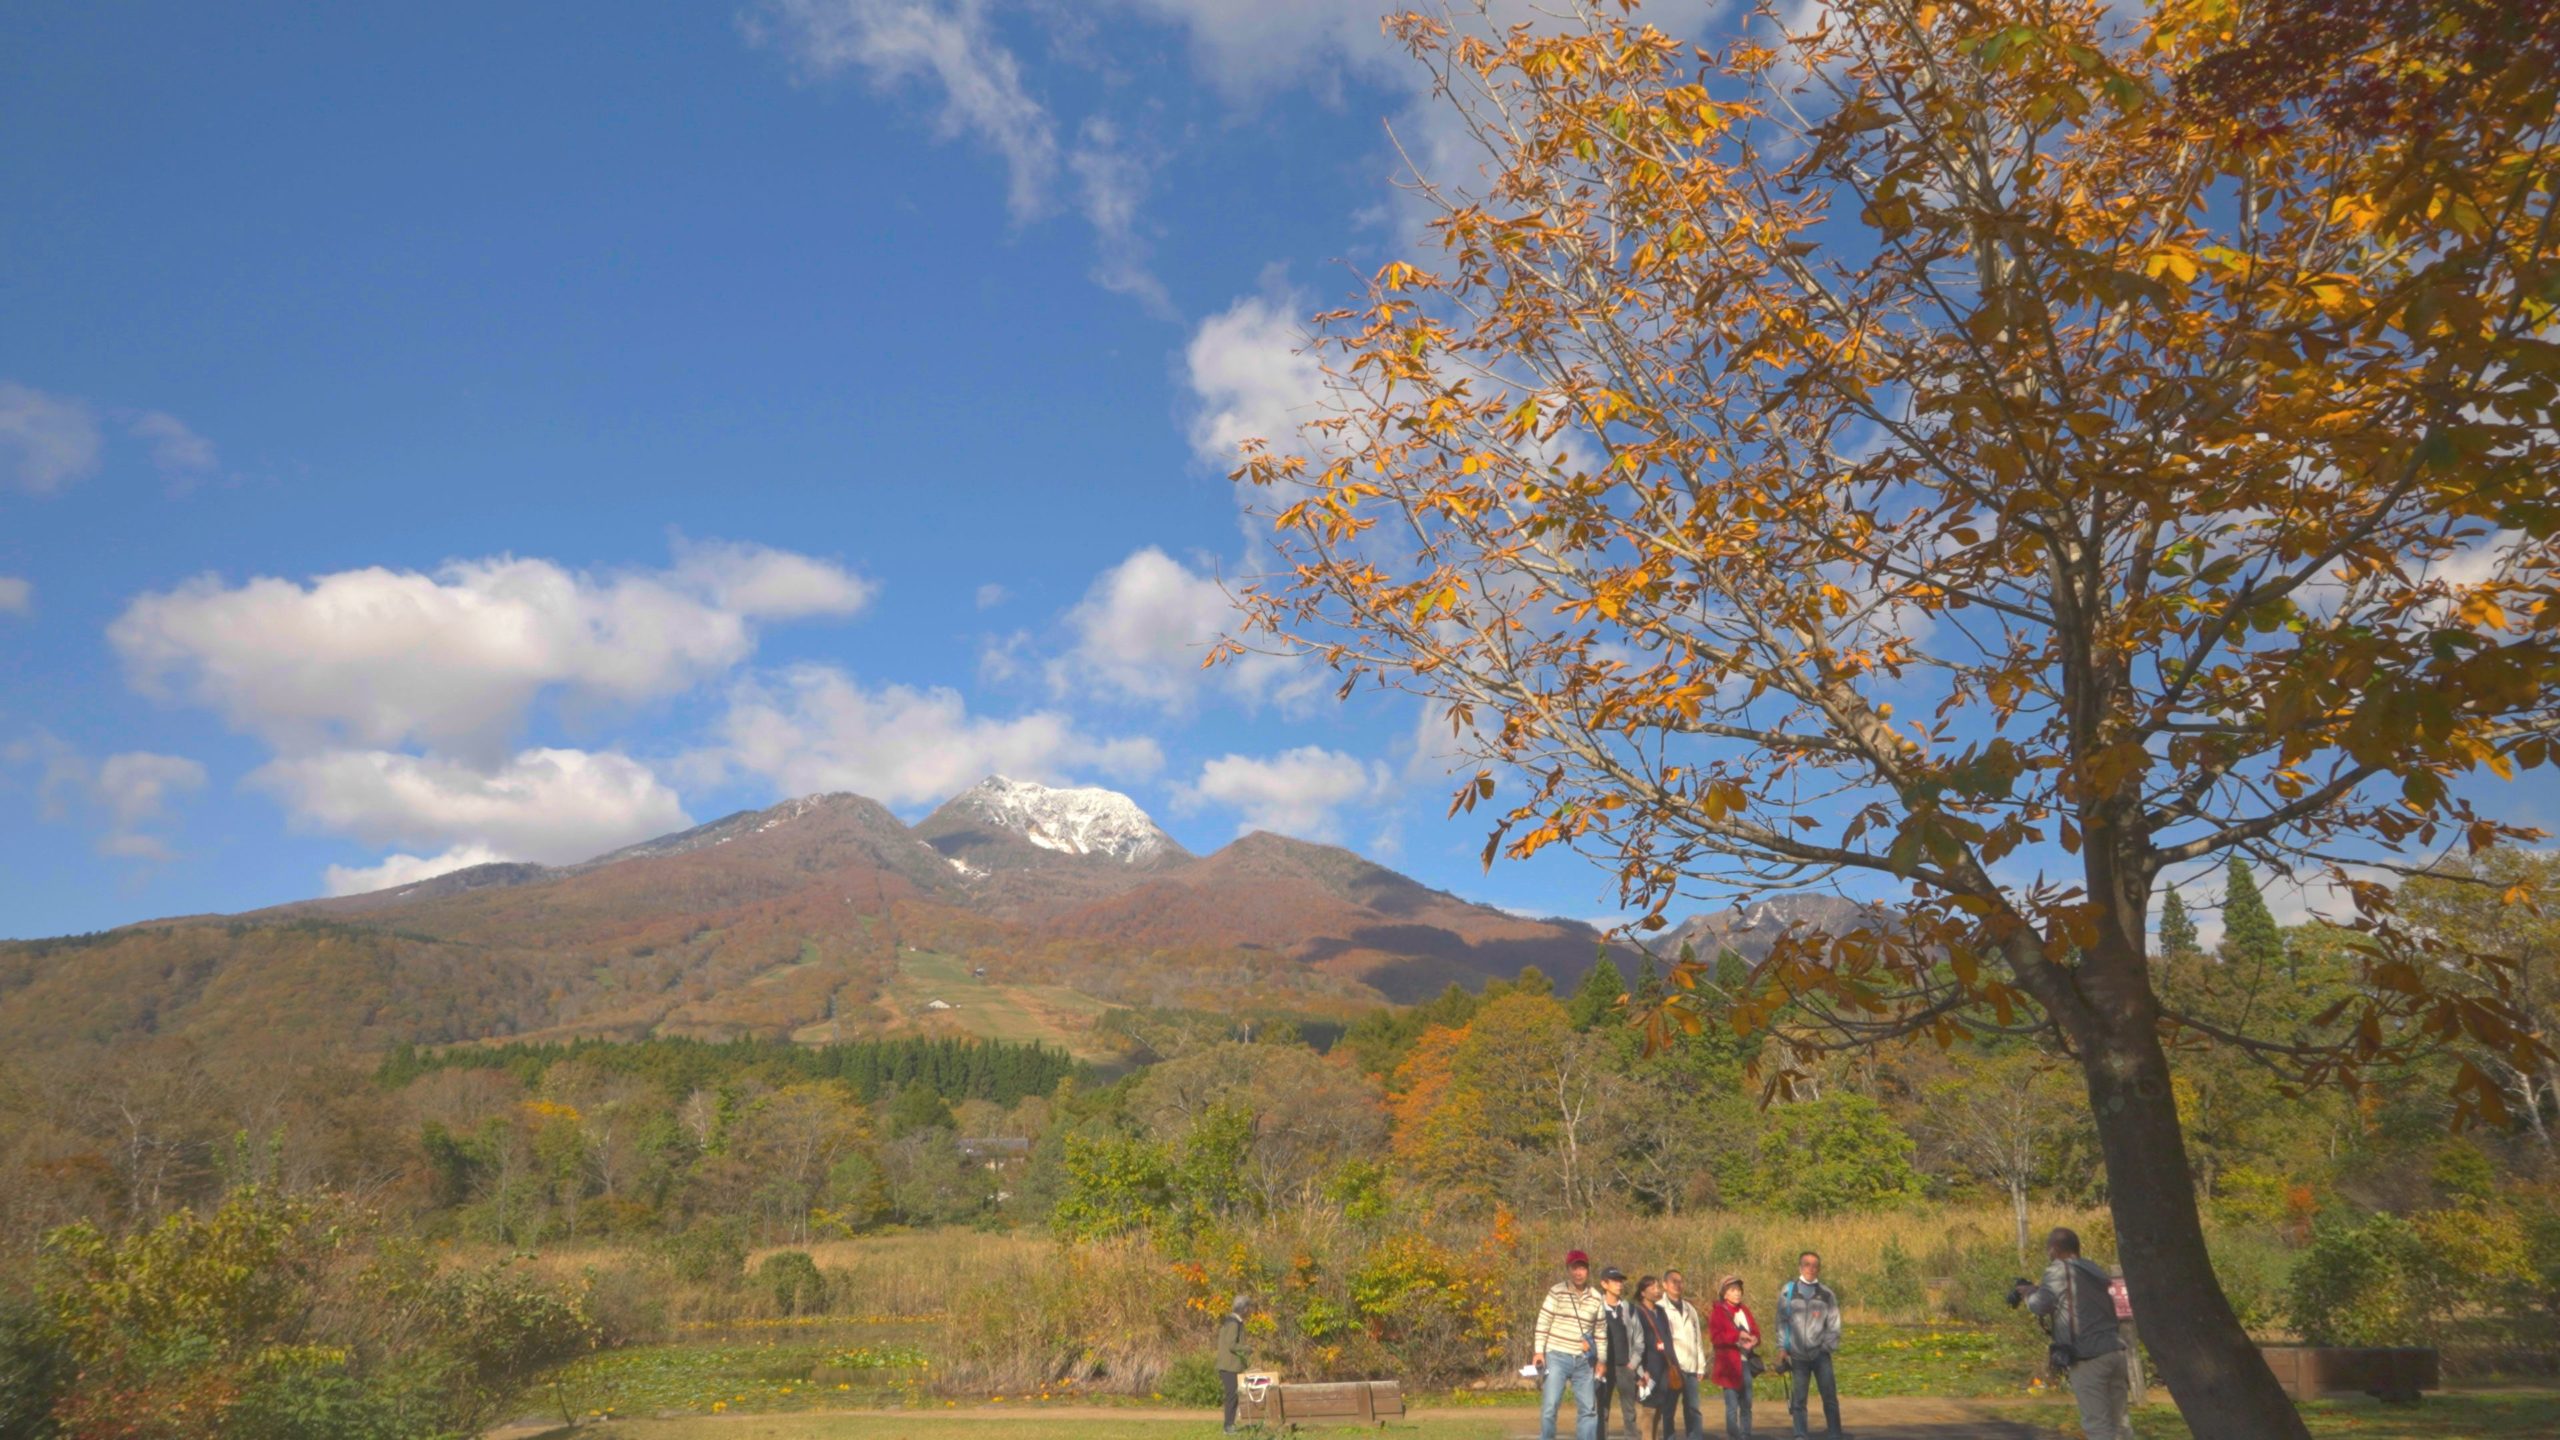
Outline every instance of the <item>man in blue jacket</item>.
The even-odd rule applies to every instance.
[[[1819,1386],[1829,1438],[1843,1440],[1833,1359],[1842,1336],[1839,1297],[1820,1281],[1821,1257],[1810,1249],[1800,1255],[1798,1276],[1780,1288],[1777,1310],[1777,1331],[1782,1352],[1790,1369],[1789,1408],[1795,1440],[1807,1440],[1809,1390]]]

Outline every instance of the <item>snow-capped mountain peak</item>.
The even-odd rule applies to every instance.
[[[988,822],[1045,849],[1076,855],[1102,855],[1135,865],[1173,848],[1174,843],[1131,798],[1114,791],[1095,787],[1052,787],[994,774],[954,801],[978,813]]]

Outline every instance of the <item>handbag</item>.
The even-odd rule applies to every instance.
[[[1746,1379],[1755,1379],[1767,1372],[1768,1367],[1756,1350],[1744,1352],[1744,1370]]]

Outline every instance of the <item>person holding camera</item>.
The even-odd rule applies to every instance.
[[[2056,1227],[2048,1236],[2049,1264],[2040,1283],[2018,1278],[2007,1301],[2013,1308],[2022,1303],[2048,1329],[2050,1363],[2069,1383],[2088,1440],[2119,1440],[2128,1433],[2129,1378],[2128,1357],[2118,1325],[2107,1272],[2081,1257],[2079,1237],[2069,1228]]]

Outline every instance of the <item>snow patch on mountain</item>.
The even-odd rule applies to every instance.
[[[955,802],[1041,848],[1076,855],[1101,855],[1135,865],[1173,848],[1173,840],[1129,797],[1100,787],[1052,787],[996,775],[979,783]]]

